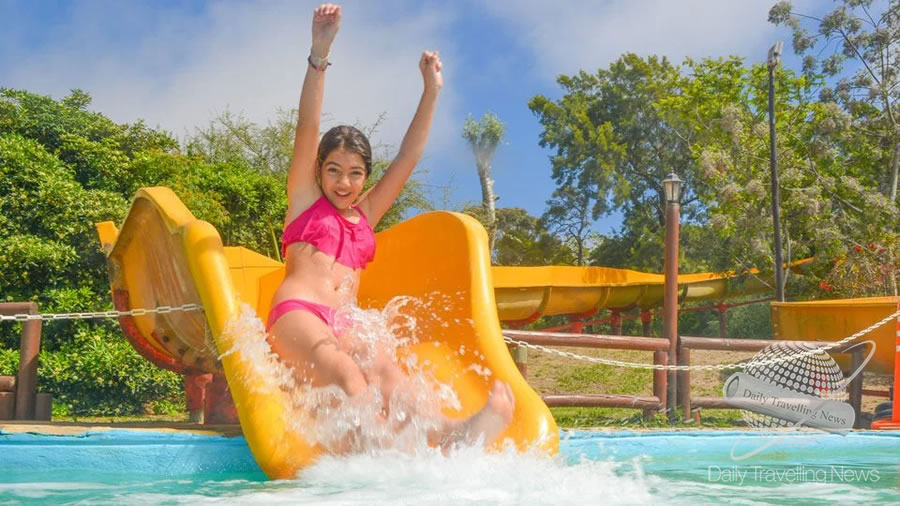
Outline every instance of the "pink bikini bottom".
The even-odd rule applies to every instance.
[[[336,335],[335,318],[337,310],[329,306],[315,303],[300,299],[287,299],[274,306],[270,311],[266,328],[268,332],[281,316],[290,311],[301,310],[311,313],[321,319]]]

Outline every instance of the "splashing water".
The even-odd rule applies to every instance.
[[[373,384],[362,394],[350,397],[339,387],[315,385],[310,378],[281,361],[271,348],[262,322],[248,305],[242,305],[239,314],[230,320],[222,333],[234,344],[221,358],[237,353],[248,365],[246,377],[241,379],[250,390],[258,394],[277,392],[285,408],[282,421],[285,426],[333,453],[367,453],[396,450],[414,454],[430,452],[429,437],[437,432],[444,422],[442,411],[446,409],[459,410],[462,406],[453,389],[435,378],[427,359],[419,363],[416,353],[405,353],[404,349],[427,340],[415,315],[420,313],[437,321],[442,309],[453,303],[453,298],[438,293],[421,298],[395,297],[381,310],[359,308],[350,297],[344,296],[335,318],[339,347],[351,356],[365,376],[377,373],[376,368],[386,363],[399,364],[407,373],[387,400]],[[490,376],[490,369],[473,363],[467,368],[486,378]]]

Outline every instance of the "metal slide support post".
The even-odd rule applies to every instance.
[[[719,337],[723,338],[727,338],[727,313],[728,307],[725,303],[720,301],[716,306],[718,314],[719,324]]]
[[[622,313],[617,310],[613,310],[610,318],[612,330],[612,335],[622,335],[623,320]]]
[[[641,309],[640,317],[642,325],[642,335],[645,337],[650,337],[652,334],[652,314],[649,310],[645,309]]]

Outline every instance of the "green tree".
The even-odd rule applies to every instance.
[[[276,175],[268,174],[238,158],[207,160],[203,154],[181,155],[177,142],[165,133],[147,128],[142,122],[121,125],[90,109],[90,95],[77,89],[60,101],[21,90],[1,89],[0,94],[0,293],[5,301],[38,301],[43,312],[71,312],[111,308],[105,259],[97,242],[95,223],[102,221],[122,222],[134,192],[142,186],[169,185],[197,217],[214,224],[226,244],[238,244],[277,256],[276,235],[280,230],[286,207],[283,181]],[[49,323],[42,331],[43,352],[70,355],[79,359],[58,359],[58,368],[42,368],[42,373],[63,375],[41,379],[59,399],[83,399],[114,392],[117,386],[101,382],[63,381],[62,376],[85,379],[116,367],[103,361],[120,360],[95,342],[124,341],[115,321]],[[152,366],[149,373],[142,368],[123,371],[160,384],[176,402],[181,393],[170,388],[180,382]],[[158,388],[145,385],[128,389],[131,396],[114,401],[138,410]],[[18,329],[12,325],[0,326],[0,347],[17,348]],[[136,361],[143,360],[131,349]],[[48,354],[44,362],[56,360]]]
[[[686,183],[687,192],[682,201],[686,220],[694,219],[698,211],[696,204],[699,181],[694,178],[695,171],[688,141],[667,123],[654,106],[659,100],[677,92],[682,80],[679,70],[665,59],[654,56],[644,59],[629,53],[612,63],[608,69],[599,69],[594,75],[583,71],[573,76],[561,76],[556,80],[565,92],[561,99],[554,101],[540,94],[530,99],[529,106],[544,128],[539,145],[556,149],[551,159],[552,175],[557,184],[557,204],[551,203],[551,214],[575,223],[583,222],[584,205],[569,205],[566,199],[574,197],[589,199],[591,222],[615,209],[624,213],[624,235],[631,241],[658,242],[664,230],[664,197],[661,182],[665,175],[675,169]],[[641,258],[628,258],[625,267],[640,263]]]
[[[166,134],[149,129],[142,123],[120,125],[97,113],[89,111],[90,95],[78,90],[60,101],[19,90],[0,89],[0,293],[4,301],[37,301],[43,312],[70,312],[111,308],[105,260],[98,247],[94,223],[106,220],[123,220],[133,186],[144,177],[132,162],[151,156],[170,156],[178,144]],[[74,413],[133,412],[152,408],[157,401],[176,406],[181,400],[179,377],[150,365],[126,344],[115,321],[66,321],[43,326],[39,386],[64,404],[61,409]],[[14,374],[16,369],[19,325],[0,325],[0,374]],[[99,371],[118,371],[118,376],[106,376]]]
[[[820,102],[840,104],[849,115],[850,121],[843,152],[852,162],[852,177],[864,188],[880,192],[887,200],[858,212],[874,212],[881,216],[897,217],[900,174],[900,112],[898,105],[900,94],[900,4],[895,0],[875,3],[871,0],[839,0],[834,8],[821,17],[795,12],[790,1],[779,1],[769,12],[769,22],[790,27],[793,32],[793,48],[796,54],[804,56],[803,70],[808,76],[820,71],[828,83],[819,94]],[[850,257],[840,257],[829,278],[846,292],[860,295],[881,292],[880,287],[887,283],[891,294],[898,294],[896,270],[900,260],[900,240],[896,233],[884,233],[878,225],[874,231],[869,227],[870,249],[856,243]],[[899,224],[895,220],[889,230],[897,230]],[[807,28],[810,24],[815,27],[815,36]],[[862,249],[869,254],[858,255]]]
[[[731,58],[686,63],[692,75],[681,86],[680,92],[658,102],[657,107],[672,126],[691,138],[691,149],[701,176],[706,183],[701,196],[703,219],[715,233],[715,240],[707,241],[712,265],[716,270],[741,272],[754,267],[760,268],[765,278],[771,278],[774,254],[771,225],[770,175],[768,165],[767,70],[764,64],[746,68],[740,58]],[[852,132],[850,115],[839,104],[815,100],[820,83],[787,70],[778,70],[776,74],[776,102],[777,146],[782,199],[781,203],[786,261],[815,257],[817,266],[809,276],[794,279],[793,293],[807,291],[813,281],[829,275],[836,258],[845,257],[852,246],[893,240],[897,214],[884,196],[878,193],[874,182],[865,176],[866,168],[858,163],[858,137]],[[885,278],[873,288],[883,292],[891,282]]]
[[[575,261],[572,250],[558,238],[548,231],[541,220],[528,214],[526,210],[519,208],[497,208],[496,213],[496,238],[492,252],[492,263],[496,265],[511,266],[572,265]],[[484,224],[488,220],[483,206],[469,206],[462,211],[474,217]]]
[[[570,186],[563,186],[556,189],[551,199],[547,202],[548,208],[542,216],[542,223],[546,225],[550,232],[562,237],[564,241],[570,245],[575,252],[575,263],[580,266],[585,265],[589,247],[588,242],[592,235],[591,226],[594,222],[591,211],[592,194],[596,194],[592,184],[589,182],[578,187]]]
[[[286,110],[280,109],[276,111],[275,119],[262,126],[248,120],[242,115],[226,111],[213,118],[205,128],[197,128],[194,134],[187,139],[185,148],[187,155],[199,155],[207,162],[246,165],[255,169],[261,173],[278,175],[286,178],[293,152],[294,130],[297,123],[297,109]]]
[[[867,158],[872,167],[880,190],[893,203],[897,202],[900,173],[900,111],[897,106],[900,92],[900,2],[894,0],[876,3],[871,0],[839,0],[836,7],[821,17],[794,12],[790,1],[780,1],[770,9],[769,22],[790,27],[793,32],[793,48],[796,54],[804,57],[803,70],[808,76],[820,72],[835,82],[821,91],[822,102],[840,102],[853,117],[855,129],[876,143],[866,142],[869,147],[877,147],[875,151],[867,151]],[[803,23],[815,23],[817,34],[812,36]],[[849,74],[844,73],[848,59],[856,69]]]
[[[499,198],[493,191],[493,180],[491,176],[491,164],[497,148],[504,135],[505,126],[499,118],[491,112],[486,112],[480,121],[475,121],[472,117],[467,118],[463,128],[463,136],[469,143],[475,156],[476,166],[482,190],[482,205],[485,211],[486,221],[484,222],[488,233],[490,249],[493,250],[497,227],[497,220],[495,208],[495,201]]]

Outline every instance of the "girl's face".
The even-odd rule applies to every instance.
[[[321,188],[325,197],[339,210],[348,209],[358,198],[362,192],[366,176],[365,164],[362,157],[357,153],[340,148],[330,151],[320,168],[320,174]]]

